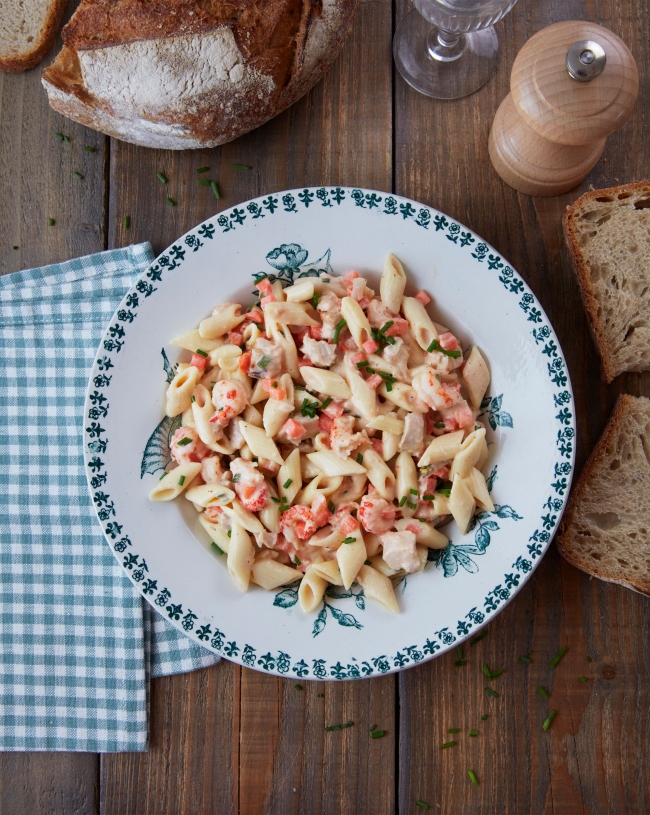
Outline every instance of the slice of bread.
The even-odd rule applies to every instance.
[[[600,579],[620,584],[650,596],[650,398],[623,395],[619,399],[607,426],[585,466],[578,483],[573,491],[556,538],[559,551],[573,565]]]
[[[586,193],[567,209],[564,220],[564,230],[593,334],[600,354],[605,379],[610,382],[622,372],[650,370],[650,180]]]
[[[13,73],[22,72],[33,67],[42,60],[54,41],[66,4],[66,0],[1,0],[0,7],[0,70]]]

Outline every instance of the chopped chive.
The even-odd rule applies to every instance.
[[[343,541],[342,543],[345,544],[350,544],[357,541],[356,537],[346,537]]]
[[[283,489],[288,489],[291,485],[293,482],[293,480],[291,479],[287,479],[287,480],[283,485]]]
[[[275,497],[271,496],[271,500],[274,502],[279,504],[281,500]]]
[[[323,698],[324,696],[324,694],[322,693],[318,693],[317,696],[317,698]]]
[[[370,732],[373,732],[377,727],[376,723],[375,725],[374,723],[369,729]]]
[[[398,506],[401,508],[403,507],[407,500],[407,497],[409,496],[404,495],[400,500],[400,501]]]
[[[19,248],[19,246],[13,246],[13,248],[12,246],[13,250],[18,250]]]
[[[328,732],[342,730],[353,726],[354,722],[351,720],[343,724],[339,724],[325,727],[325,731]]]
[[[217,200],[219,200],[221,196],[219,188],[216,182],[211,180],[210,185],[211,187],[214,195]]]
[[[197,173],[199,174],[207,172],[209,169],[209,167],[205,166],[206,167],[201,167],[196,170]]]
[[[394,325],[394,321],[391,320],[386,323],[383,327],[379,329],[379,334],[384,335],[387,330],[393,325]]]
[[[232,531],[230,530],[228,530],[227,535],[228,538],[231,538],[232,534]]]
[[[449,730],[448,728],[448,733],[453,734],[462,732],[460,728],[450,728]]]
[[[207,352],[202,349],[198,348],[195,351],[197,354],[205,358],[206,358],[209,356]]]
[[[549,713],[542,726],[543,731],[547,731],[549,728],[556,714],[556,711],[550,709]]]
[[[438,428],[439,429],[444,429],[445,427],[445,426],[444,422],[436,422],[435,424],[434,422],[434,427]]]
[[[479,734],[477,730],[470,730],[469,734],[470,736],[471,737],[477,737]]]
[[[457,654],[459,659],[462,659],[463,657],[463,653],[461,644],[456,647]]]
[[[482,665],[482,670],[488,679],[492,679],[492,675],[489,667],[485,664]]]
[[[592,658],[589,656],[587,656],[586,659],[586,661],[590,663],[591,661],[592,663]]]
[[[126,229],[130,228],[130,215],[129,217],[128,215],[124,217],[123,222],[123,227]]]
[[[73,174],[77,179],[82,180],[84,179],[84,175],[77,171],[74,171]]]
[[[159,172],[157,174],[156,173],[157,177],[161,182],[161,183],[166,184],[168,183],[168,180],[163,173]]]
[[[548,699],[549,695],[547,691],[546,691],[541,685],[537,687],[537,690],[543,698]]]
[[[503,674],[505,669],[499,669],[496,671],[492,671],[491,673],[491,677],[492,679],[497,678]]]
[[[417,509],[417,504],[414,503],[410,501],[407,501],[407,505],[410,509],[414,510]]]
[[[317,309],[319,300],[320,300],[320,294],[319,292],[315,292],[312,298],[312,302],[314,309]]]
[[[455,667],[461,667],[466,665],[468,660],[462,659],[455,661]]]
[[[484,714],[481,716],[481,720],[484,721],[488,719],[489,715],[488,714]]]
[[[58,140],[62,142],[69,142],[70,138],[62,133],[60,132],[56,132],[55,135]]]
[[[261,370],[267,370],[265,369],[269,366],[268,365],[272,360],[271,356],[265,355],[264,355],[258,360],[257,365],[259,367],[263,369]]]
[[[448,741],[450,742],[443,743],[440,748],[441,749],[446,749],[457,745],[456,741]]]
[[[340,331],[347,325],[346,319],[342,319],[336,324],[335,331],[333,337],[334,344],[338,343]]]
[[[294,557],[294,561],[295,565],[302,565],[300,560],[297,555]]]
[[[450,497],[451,489],[452,488],[440,488],[438,491],[440,494],[448,498]],[[488,634],[484,634],[474,639],[470,644],[471,645],[483,638],[483,636],[485,636]]]
[[[302,691],[303,689],[303,687],[301,685],[297,684],[293,687],[297,690]]]
[[[360,453],[358,453],[356,457],[356,461],[358,464],[362,464],[363,460],[363,455]]]
[[[185,477],[184,475],[180,476],[180,477],[178,482],[180,486],[183,486],[185,482]]]
[[[171,207],[176,206],[176,204],[175,200],[170,197],[168,197],[167,196],[166,201]]]
[[[89,145],[86,145],[85,148],[86,151],[90,153],[94,153],[96,150],[95,148]]]
[[[532,660],[529,657],[525,656],[519,656],[519,661],[526,664],[531,664]]]
[[[446,350],[441,347],[438,340],[434,339],[427,349],[428,354],[435,351],[456,359],[462,356],[461,350]]]
[[[410,494],[418,496],[418,490],[411,488],[409,490]]]
[[[582,683],[587,682],[587,678],[584,676],[580,676],[579,679],[580,682]]]
[[[167,474],[167,472],[163,472],[163,474],[161,475],[159,480],[162,480]]]
[[[488,687],[487,686],[484,690],[486,694],[494,698],[498,698],[499,694],[495,691],[492,689]]]
[[[333,401],[332,397],[327,397],[323,402],[320,407],[320,409],[324,409],[328,407],[331,402]]]
[[[550,664],[550,668],[555,668],[559,663],[568,650],[568,647],[562,646],[558,652],[552,660]]]
[[[336,508],[335,507],[334,503],[332,501],[328,501],[328,508],[331,513],[334,513]]]
[[[427,501],[433,501],[435,500],[435,496],[433,495],[424,495],[422,498],[422,500]]]
[[[194,440],[190,437],[185,437],[176,443],[179,446],[185,446],[190,443]]]
[[[251,170],[252,166],[250,165],[237,163],[233,163],[232,166],[234,169],[247,170]]]
[[[430,807],[428,804],[420,800],[415,800],[415,805],[421,808],[425,809],[429,809]]]
[[[371,566],[372,564],[370,560],[366,560],[365,562],[364,560],[364,565]]]
[[[356,365],[357,368],[361,368],[365,367],[369,365],[369,361],[367,360],[363,360],[365,361],[358,362]]]
[[[370,734],[372,739],[377,739],[382,738],[386,735],[386,731],[384,730],[376,730]]]
[[[215,542],[211,542],[211,547],[215,549],[215,550],[219,555],[223,555],[225,551],[221,549]]]
[[[479,634],[470,641],[470,647],[473,646],[481,640],[487,636],[487,629]],[[439,492],[444,494],[443,490],[439,490]]]
[[[204,186],[210,186],[211,184],[211,180],[206,178],[199,178],[198,181],[199,185]]]
[[[52,218],[48,218],[48,226],[52,226],[55,225],[55,220]]]
[[[468,775],[471,781],[474,786],[478,786],[479,784],[478,780],[473,770],[468,770]]]

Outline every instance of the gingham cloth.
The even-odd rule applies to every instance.
[[[212,665],[218,658],[182,635],[143,601],[123,574],[106,544],[90,500],[82,456],[83,407],[88,376],[103,330],[125,293],[154,258],[148,243],[0,277],[0,751],[47,750],[106,752],[146,750],[148,741],[148,678]]]

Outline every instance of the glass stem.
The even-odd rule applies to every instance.
[[[427,48],[429,56],[438,62],[452,62],[456,60],[463,54],[466,44],[465,36],[454,32],[450,32],[440,28],[433,26],[427,38]]]

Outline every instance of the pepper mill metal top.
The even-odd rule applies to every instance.
[[[607,59],[605,51],[600,44],[591,40],[581,40],[570,47],[567,53],[565,63],[570,76],[577,81],[588,81],[600,75],[605,68]]]
[[[602,139],[621,127],[630,114],[638,93],[638,71],[633,57],[626,45],[611,31],[594,23],[583,21],[569,21],[552,25],[535,34],[524,46],[514,62],[511,77],[511,90],[515,106],[527,125],[540,135],[556,143],[568,145],[581,145]]]

